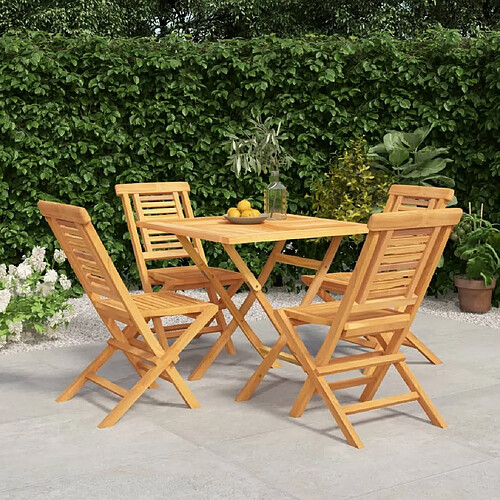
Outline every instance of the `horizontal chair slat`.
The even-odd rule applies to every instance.
[[[358,386],[360,385],[364,385],[374,380],[375,376],[363,376],[361,377],[331,382],[330,381],[329,385],[332,391],[345,389]]]
[[[344,412],[348,415],[362,412],[385,407],[409,402],[418,400],[420,397],[417,392],[412,392],[404,394],[398,395],[378,399],[344,406],[343,407]]]
[[[331,361],[328,365],[316,367],[317,374],[321,376],[359,369],[363,369],[367,367],[376,366],[387,364],[391,364],[405,360],[405,355],[400,353],[389,355],[382,355],[381,352],[375,352],[352,356],[349,356],[349,360],[343,360],[342,358]]]
[[[115,339],[108,340],[108,344],[118,349],[150,362],[155,363],[157,359],[155,355],[140,348],[131,345],[127,343],[122,342]]]
[[[322,262],[317,260],[305,258],[302,257],[283,254],[280,254],[276,260],[278,262],[299,267],[310,269],[319,270],[321,266]]]
[[[120,386],[96,374],[88,374],[86,377],[87,379],[117,395],[123,397],[125,397],[128,392],[127,390]]]
[[[280,352],[278,356],[278,358],[282,360],[296,365],[300,365],[299,361],[297,360],[293,354],[288,353],[284,352]],[[271,348],[267,346],[262,346],[259,350],[261,353],[266,354],[271,350]]]

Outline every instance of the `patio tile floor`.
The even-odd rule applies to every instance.
[[[257,355],[239,332],[234,337],[237,356],[222,354],[201,381],[189,383],[203,407],[189,411],[173,388],[160,380],[160,389],[148,391],[114,428],[99,430],[96,426],[118,399],[102,389],[89,384],[71,401],[59,404],[53,399],[102,348],[100,343],[0,356],[0,498],[19,499],[45,498],[70,499],[160,498],[171,499],[391,499],[395,498],[478,499],[500,498],[500,390],[499,331],[420,313],[413,329],[444,361],[444,365],[432,366],[412,350],[405,349],[409,363],[450,426],[444,430],[431,425],[416,402],[351,417],[366,447],[361,451],[348,446],[323,403],[316,397],[301,419],[290,418],[288,412],[305,376],[298,367],[286,365],[267,376],[252,399],[239,404],[233,400],[258,363]],[[213,340],[206,337],[195,341],[184,353],[178,368],[186,377]],[[119,354],[102,371],[126,387],[136,380],[126,360]],[[252,323],[259,335],[270,343],[275,337],[271,325],[265,320]],[[396,373],[381,386],[380,395],[396,393],[402,385]],[[306,327],[308,343],[319,346],[322,331]],[[358,392],[354,389],[340,392],[342,402],[352,400]]]

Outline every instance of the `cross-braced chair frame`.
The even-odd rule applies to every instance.
[[[158,268],[148,268],[147,262],[183,258],[190,258],[175,235],[136,226],[139,222],[164,219],[193,218],[194,216],[189,196],[190,188],[188,182],[153,182],[149,183],[120,184],[115,186],[115,192],[121,199],[136,261],[141,281],[144,291],[151,292],[154,285],[161,285],[163,290],[174,290],[205,289],[211,302],[220,306],[215,318],[215,325],[208,325],[199,334],[223,332],[227,327],[223,312],[224,307],[210,281],[195,265]],[[210,269],[227,289],[230,296],[234,295],[243,284],[240,274],[230,270],[210,267]],[[167,338],[176,338],[179,327],[183,328],[185,325],[165,327]],[[207,262],[201,241],[194,239],[193,244],[202,259]],[[225,346],[228,354],[236,354],[231,338]]]
[[[413,401],[418,402],[434,425],[446,428],[445,422],[407,365],[404,354],[399,352],[419,307],[453,227],[460,219],[462,212],[459,208],[429,211],[376,214],[371,217],[368,224],[369,232],[351,279],[341,300],[278,310],[276,314],[282,330],[279,339],[237,397],[237,401],[243,401],[251,396],[277,358],[300,365],[308,377],[290,412],[292,417],[300,417],[315,391],[320,394],[349,443],[360,449],[363,445],[347,415]],[[305,324],[320,324],[330,327],[316,357],[312,356],[298,332],[296,327]],[[373,399],[390,366],[394,366],[411,392],[378,399]],[[349,340],[357,337],[376,339],[378,348],[372,352],[332,358],[340,340]],[[358,403],[342,406],[334,395],[334,391],[365,385]],[[325,377],[353,370],[363,370],[362,376],[329,382]],[[292,354],[281,352],[286,345]]]
[[[46,219],[87,295],[111,335],[106,347],[68,387],[57,398],[58,402],[70,400],[89,380],[123,398],[98,426],[107,427],[114,425],[144,392],[148,388],[157,387],[156,379],[161,378],[171,382],[189,407],[194,408],[201,406],[175,367],[181,352],[213,318],[218,309],[214,304],[197,300],[168,291],[130,295],[94,228],[88,214],[84,208],[52,202],[40,201],[38,207]],[[128,390],[98,375],[98,370],[118,351],[122,351],[141,379]],[[164,330],[153,331],[148,324],[149,320],[161,321],[161,317],[185,315],[193,320],[178,336],[177,340],[169,347]],[[120,324],[126,325],[120,329]]]
[[[384,213],[393,212],[404,212],[418,210],[427,210],[444,209],[453,198],[454,194],[453,189],[410,185],[392,185],[389,190],[388,199],[384,209]],[[317,295],[327,302],[334,300],[329,293],[344,294],[352,276],[352,272],[327,273],[318,291]],[[442,364],[441,359],[412,332],[408,332],[403,345],[416,349],[433,364]],[[370,342],[363,338],[351,339],[351,342],[367,347],[376,348],[376,342]],[[311,283],[314,275],[302,275],[302,280],[308,287]]]

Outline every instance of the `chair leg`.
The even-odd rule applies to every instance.
[[[116,352],[116,348],[108,345],[78,376],[56,399],[57,402],[62,402],[70,400],[84,386],[87,381],[87,375],[95,374],[111,357]]]
[[[318,289],[317,295],[321,298],[326,302],[332,302],[335,300],[326,290],[322,289],[320,289],[319,291]]]
[[[405,339],[426,358],[433,364],[437,365],[443,363],[441,359],[422,342],[416,335],[409,331]]]
[[[98,426],[100,428],[104,428],[113,426],[146,390],[158,377],[165,369],[165,365],[161,364],[153,367],[131,388],[123,398],[101,422]]]
[[[417,400],[429,418],[433,425],[443,428],[447,428],[447,425],[443,418],[426,393],[408,366],[405,362],[395,363],[395,367],[411,391],[415,391],[419,394],[420,398]]]
[[[286,345],[286,338],[282,334],[278,340],[269,352],[263,359],[261,363],[252,376],[247,382],[236,398],[237,402],[245,401],[249,399],[257,388],[260,383],[267,373],[272,368],[273,362],[277,359],[279,354]]]
[[[316,377],[313,373],[311,376],[319,393],[327,406],[334,419],[344,435],[347,441],[350,445],[360,449],[364,448],[363,443],[351,423],[324,377]]]
[[[215,317],[215,323],[219,326],[221,334],[227,328],[227,324],[221,307],[219,307],[218,311]],[[214,288],[211,285],[206,288],[209,299],[215,304],[219,304],[219,300]],[[228,354],[232,355],[236,355],[236,350],[234,346],[233,342],[230,337],[228,341],[225,345],[225,349]]]
[[[323,376],[318,376],[316,372],[316,361],[313,359],[291,323],[283,311],[278,311],[278,315],[284,327],[284,335],[287,341],[287,345],[308,376],[301,393],[297,399],[301,398],[301,404],[296,405],[303,411],[315,389],[320,394],[337,424],[341,430],[349,444],[357,448],[365,447],[334,394],[327,381]]]
[[[179,373],[175,366],[171,365],[171,366],[165,369],[165,371],[169,377],[171,382],[175,387],[189,408],[193,409],[201,407],[200,403],[198,401],[185,381]]]
[[[290,416],[296,418],[300,418],[303,414],[308,405],[311,398],[314,393],[314,384],[310,378],[308,378],[302,387],[289,413]]]
[[[100,428],[109,427],[114,425],[156,379],[164,372],[165,372],[184,400],[190,407],[195,408],[200,406],[196,399],[173,365],[175,359],[178,359],[179,354],[185,347],[214,316],[216,313],[216,307],[214,304],[213,308],[208,308],[204,311],[200,313],[187,329],[183,332],[158,361],[142,377],[126,394],[123,398],[103,420],[98,426]]]
[[[373,376],[373,381],[368,383],[360,396],[359,401],[362,402],[372,400],[391,365],[389,364],[376,367],[374,371],[369,374]],[[407,330],[398,330],[393,332],[390,341],[384,337],[383,336],[379,337],[381,345],[385,354],[394,354],[398,352],[406,336]]]

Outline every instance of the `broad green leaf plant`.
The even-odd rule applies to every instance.
[[[454,229],[450,237],[456,243],[455,256],[465,262],[465,275],[471,279],[484,280],[485,286],[490,286],[495,278],[499,277],[500,271],[500,230],[493,224],[474,214],[463,214],[461,221]]]
[[[73,308],[67,301],[71,294],[72,283],[68,277],[50,266],[45,257],[46,249],[42,247],[34,247],[30,256],[24,259],[18,266],[1,264],[0,269],[0,343],[4,343],[8,340],[18,341],[31,339],[34,334],[44,334],[52,338],[56,329],[63,324],[67,325],[74,313]],[[63,264],[66,259],[64,251],[56,249],[54,253],[54,261],[58,264]]]
[[[269,171],[279,171],[279,167],[283,165],[290,166],[294,159],[289,155],[281,144],[280,139],[284,138],[283,133],[280,137],[281,123],[280,121],[276,129],[272,126],[273,120],[270,116],[263,121],[259,114],[257,117],[250,120],[252,126],[250,130],[246,131],[243,137],[239,137],[233,134],[229,134],[229,140],[227,144],[231,150],[226,165],[239,177],[241,173],[253,172],[258,174],[265,173]]]
[[[443,147],[438,148],[431,146],[421,146],[431,131],[432,126],[418,128],[413,132],[409,133],[391,130],[383,136],[383,142],[369,149],[368,156],[375,166],[394,176],[395,183],[402,184],[435,185],[442,187],[454,187],[455,183],[453,179],[441,173],[452,159],[441,156],[448,154],[448,149]],[[455,198],[451,204],[457,203]]]

